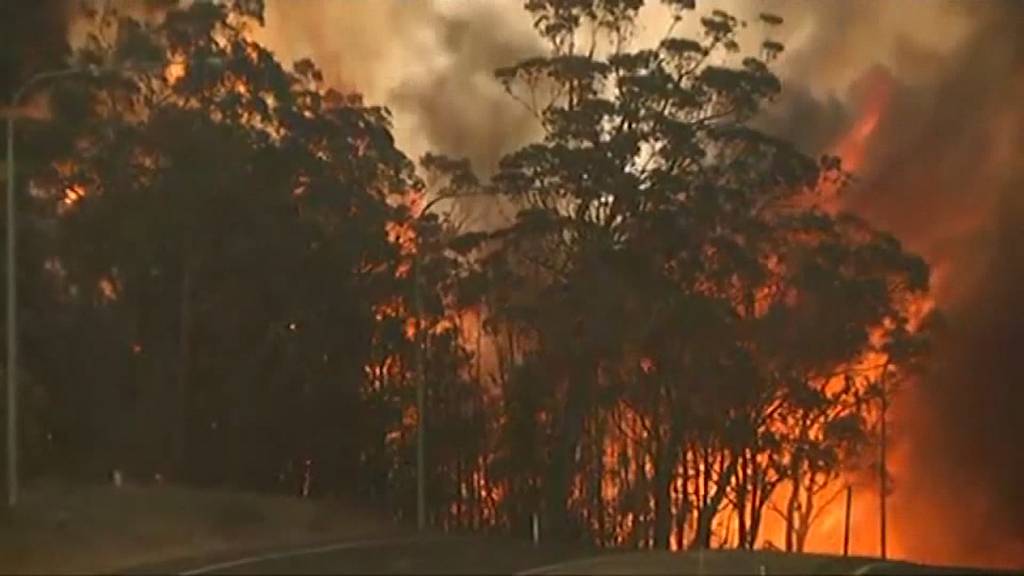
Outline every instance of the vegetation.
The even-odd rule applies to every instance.
[[[924,354],[916,305],[927,291],[927,268],[892,237],[824,202],[847,178],[837,157],[813,158],[752,126],[760,108],[782,90],[770,64],[784,48],[769,36],[779,17],[760,15],[768,37],[754,56],[736,43],[742,20],[720,11],[698,16],[686,0],[666,0],[678,22],[699,18],[702,34],[688,39],[671,28],[654,47],[633,46],[640,0],[529,0],[526,4],[549,51],[496,72],[496,78],[543,126],[543,138],[505,156],[493,178],[482,182],[465,161],[428,154],[418,172],[391,140],[388,112],[326,87],[314,62],[302,61],[287,70],[247,34],[263,18],[261,2],[167,3],[161,16],[141,20],[108,11],[90,13],[92,35],[72,59],[78,65],[132,65],[134,73],[84,76],[49,88],[52,119],[20,122],[21,198],[31,199],[32,224],[20,230],[25,398],[24,444],[34,473],[100,479],[116,468],[138,478],[164,477],[195,485],[374,499],[404,518],[415,512],[416,356],[423,353],[430,524],[527,535],[538,513],[545,538],[630,547],[756,547],[767,512],[783,515],[786,549],[802,549],[821,505],[844,473],[872,458],[882,380],[899,381]],[[515,207],[515,220],[497,229],[469,232],[422,208],[427,196],[488,195]],[[157,71],[137,65],[158,59]]]

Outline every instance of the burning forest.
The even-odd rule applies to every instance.
[[[55,0],[5,5],[0,91],[17,121],[17,275],[18,347],[20,476],[98,481],[116,470],[132,479],[372,502],[396,519],[425,527],[627,549],[770,549],[1010,567],[1024,559],[1024,473],[1018,420],[1024,401],[1013,346],[1024,340],[1024,269],[1015,251],[1024,230],[1023,164],[1024,10],[1014,2],[820,3],[676,0],[364,1]],[[61,80],[18,89],[49,69],[69,71]]]

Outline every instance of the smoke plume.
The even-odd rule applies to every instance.
[[[33,2],[16,2],[12,1],[0,3],[0,36],[3,40],[3,48],[0,52],[0,102],[7,103],[15,90],[21,87],[31,74],[60,67],[69,50],[67,39],[68,22],[70,17],[70,0],[38,0]]]
[[[500,156],[514,146],[525,142],[536,132],[528,114],[508,97],[493,79],[493,70],[540,52],[541,46],[522,10],[510,3],[381,0],[372,2],[338,2],[331,0],[307,0],[300,2],[272,0],[267,3],[267,27],[263,35],[285,61],[311,55],[334,84],[364,93],[370,101],[388,106],[394,114],[396,135],[411,156],[431,150],[469,159],[477,170],[487,173],[494,169]]]
[[[940,80],[932,85],[900,90],[878,132],[865,171],[865,179],[849,200],[850,207],[896,233],[933,263],[937,303],[945,310],[948,322],[937,343],[936,362],[929,377],[911,392],[908,421],[909,465],[904,472],[907,492],[917,495],[909,513],[926,506],[937,512],[941,522],[920,525],[918,534],[922,547],[941,539],[948,554],[978,562],[1020,562],[1024,555],[1024,453],[1019,446],[1021,413],[1024,406],[1024,369],[1012,351],[1024,341],[1024,268],[1019,251],[1024,233],[1024,165],[1021,161],[1024,115],[1017,104],[1024,100],[1024,39],[1018,29],[1024,18],[1024,5],[1008,3],[959,7],[975,11],[980,24],[943,67]]]
[[[1021,161],[1024,115],[1017,104],[1024,100],[1024,39],[1019,32],[1024,6],[1018,3],[934,3],[928,4],[817,2],[818,22],[783,69],[788,77],[788,92],[769,122],[814,152],[837,140],[867,111],[871,90],[884,85],[888,103],[868,143],[858,171],[859,179],[842,204],[899,237],[909,248],[922,254],[933,267],[933,293],[946,321],[936,340],[933,365],[926,378],[904,391],[897,410],[899,453],[906,456],[895,462],[894,528],[899,530],[903,554],[924,559],[1019,566],[1024,554],[1024,452],[1018,447],[1024,401],[1024,369],[1012,352],[1024,339],[1024,264],[1018,251],[1024,238],[1024,165]]]

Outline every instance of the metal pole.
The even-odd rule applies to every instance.
[[[881,434],[880,457],[880,496],[879,500],[880,506],[880,555],[883,560],[887,559],[887,517],[886,513],[887,483],[887,412],[888,407],[886,385],[886,374],[888,363],[883,368],[881,376],[881,415],[880,430]]]
[[[79,73],[78,69],[67,69],[37,74],[29,79],[18,89],[13,92],[7,112],[6,125],[6,274],[7,291],[6,306],[6,334],[7,340],[6,373],[6,503],[9,508],[16,507],[19,497],[18,410],[18,341],[17,313],[16,218],[16,198],[15,135],[16,110],[22,95],[36,83],[41,81]]]
[[[417,374],[417,486],[417,526],[419,531],[424,531],[426,527],[425,449],[425,417],[426,413],[425,398],[426,379],[424,353],[425,335],[424,331],[420,268],[422,255],[420,251],[422,246],[418,246],[413,258],[413,279],[414,307],[416,316],[415,351],[415,358]],[[416,219],[417,223],[436,203],[446,198],[439,196],[427,203],[420,211]]]
[[[844,557],[849,555],[851,519],[852,495],[852,486],[848,485],[846,489],[845,518],[844,529],[843,552]]]
[[[7,118],[6,135],[6,151],[7,179],[6,196],[7,204],[6,233],[7,245],[6,262],[7,297],[6,301],[7,315],[6,417],[7,489],[7,505],[12,508],[17,504],[18,494],[17,382],[18,363],[17,358],[16,278],[16,254],[15,245],[16,233],[15,172],[14,138],[15,120],[14,110],[18,93],[16,93]]]
[[[422,319],[423,311],[421,294],[420,255],[418,249],[414,256],[413,275],[414,304],[416,316],[416,352],[415,356],[417,367],[417,500],[417,526],[419,531],[424,531],[426,526],[425,461],[425,388],[426,382],[423,353],[423,324]]]
[[[101,69],[90,68],[70,68],[39,73],[29,79],[13,93],[7,113],[6,132],[6,200],[7,206],[6,229],[7,249],[6,253],[7,311],[6,419],[7,505],[12,508],[17,504],[19,492],[18,473],[18,364],[16,270],[16,246],[15,157],[14,153],[16,110],[22,95],[39,82],[81,74],[98,74]],[[149,67],[156,68],[161,63],[150,63]],[[131,70],[129,66],[121,70]]]

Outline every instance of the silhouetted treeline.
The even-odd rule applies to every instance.
[[[786,520],[785,547],[802,548],[822,502],[844,473],[871,460],[881,379],[896,382],[910,371],[925,349],[917,328],[928,275],[924,263],[862,220],[824,208],[845,178],[839,158],[811,158],[748,123],[781,88],[769,65],[783,48],[769,37],[778,17],[760,15],[768,40],[750,56],[735,43],[740,20],[722,12],[695,14],[684,0],[669,1],[679,18],[700,19],[702,34],[690,40],[671,31],[652,49],[631,47],[639,0],[532,0],[526,3],[550,52],[495,72],[543,129],[543,139],[505,156],[495,177],[481,182],[466,162],[430,155],[416,168],[393,143],[387,112],[325,86],[313,61],[286,68],[246,33],[262,19],[261,2],[231,3],[190,3],[142,21],[105,10],[86,15],[92,35],[70,60],[101,71],[49,86],[49,118],[20,121],[18,139],[23,205],[20,271],[24,396],[24,446],[32,473],[101,479],[116,467],[131,477],[327,496],[374,498],[407,519],[414,510],[416,349],[422,344],[427,394],[428,501],[433,525],[528,534],[535,513],[546,537],[627,546],[755,546],[766,514],[773,511]],[[459,195],[490,195],[516,214],[507,226],[475,232],[421,209],[438,195],[456,197],[436,204],[457,212]],[[417,319],[413,286],[420,278],[422,315]],[[113,63],[132,72],[104,72]]]

